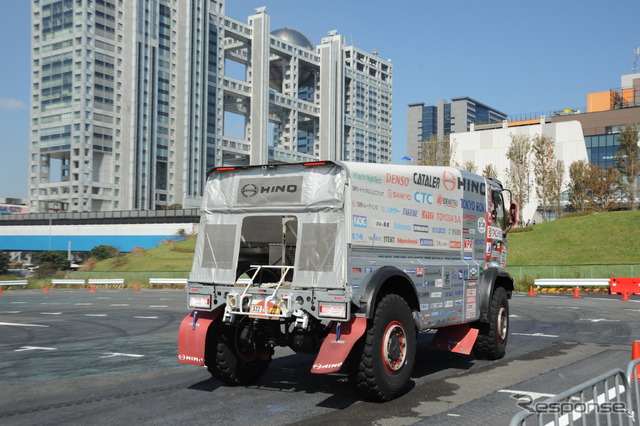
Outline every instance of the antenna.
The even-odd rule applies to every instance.
[[[637,67],[638,59],[640,56],[640,47],[636,47],[634,50],[634,55],[633,66],[632,70],[634,74],[635,73],[637,72]]]

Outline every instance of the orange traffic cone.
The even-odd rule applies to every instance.
[[[533,286],[530,286],[529,288],[529,292],[528,296],[535,296],[533,288]]]
[[[140,289],[139,284],[136,283],[135,287],[135,291],[140,291]]]
[[[95,285],[91,285],[90,288],[90,292],[95,292]]]
[[[634,341],[632,345],[632,361],[637,359],[640,358],[640,341]],[[640,380],[640,379],[637,373],[637,366],[633,369],[630,380]]]
[[[627,301],[631,300],[629,298],[626,290],[623,290],[622,295],[623,293],[623,297],[620,299],[623,301]],[[640,354],[639,355],[640,357]]]
[[[579,296],[579,291],[578,286],[575,286],[574,289],[574,293],[572,297],[573,298],[581,298],[580,294]]]
[[[0,288],[0,296],[3,292],[2,286],[1,285]]]
[[[49,293],[49,286],[45,286],[45,293]]]

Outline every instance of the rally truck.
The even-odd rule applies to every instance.
[[[509,303],[515,283],[505,268],[507,250],[506,237],[517,216],[517,205],[504,203],[506,191],[500,182],[454,168],[324,161],[320,162],[215,168],[208,172],[193,265],[186,288],[188,305],[192,312],[181,321],[178,339],[178,361],[207,367],[213,377],[229,385],[245,385],[257,380],[266,370],[277,346],[287,346],[297,352],[317,354],[310,373],[322,374],[343,371],[355,389],[367,399],[383,401],[397,397],[406,390],[415,361],[417,332],[436,331],[431,344],[439,348],[493,360],[504,356],[509,327]]]

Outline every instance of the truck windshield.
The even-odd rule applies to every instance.
[[[496,225],[500,227],[503,231],[507,228],[507,224],[502,193],[498,191],[492,191],[492,219]]]

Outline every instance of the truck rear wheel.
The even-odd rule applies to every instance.
[[[385,401],[395,398],[403,393],[409,380],[415,360],[416,342],[416,331],[410,308],[402,297],[394,294],[389,294],[382,298],[377,307],[373,320],[369,322],[366,334],[354,349],[351,359],[350,381],[355,390],[367,399]]]
[[[242,323],[238,326],[216,323],[211,325],[207,341],[205,360],[208,370],[214,378],[230,385],[244,385],[252,383],[262,376],[267,369],[273,354],[273,349],[265,345],[257,346],[255,341],[247,339],[247,327]]]
[[[489,323],[477,323],[473,325],[479,329],[479,333],[474,348],[474,352],[477,358],[482,359],[496,360],[502,358],[505,354],[509,328],[509,303],[506,290],[502,287],[499,287],[494,290],[490,304],[489,311]]]

